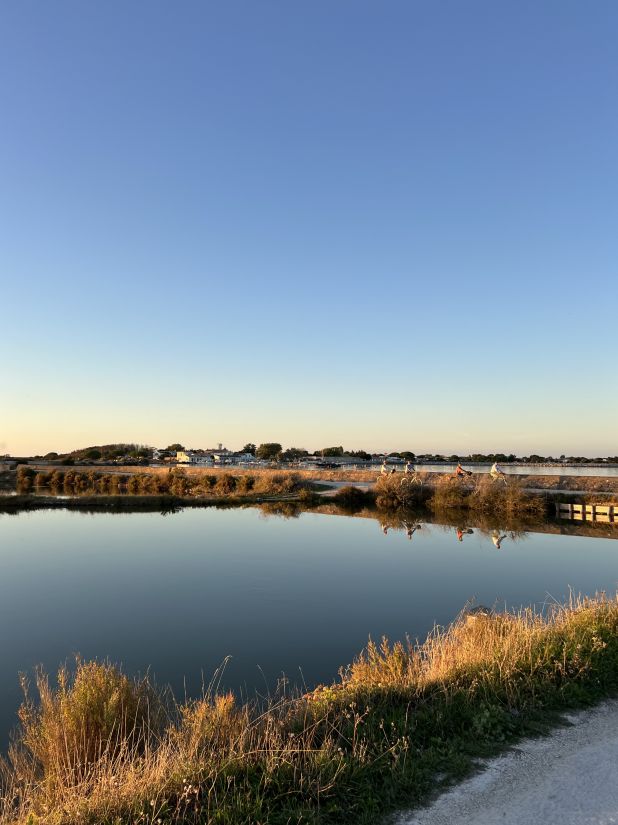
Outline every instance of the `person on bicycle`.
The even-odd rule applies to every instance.
[[[504,471],[495,461],[490,470],[490,475],[493,480],[499,479],[503,479],[506,484],[506,475]]]
[[[469,471],[465,470],[459,461],[455,470],[455,477],[460,478],[465,478],[473,474]]]
[[[411,461],[407,461],[404,468],[404,474],[408,475],[409,474],[414,474],[415,472],[415,468]]]

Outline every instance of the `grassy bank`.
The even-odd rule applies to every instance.
[[[543,495],[526,491],[523,482],[513,477],[509,478],[507,485],[500,480],[492,480],[488,475],[480,475],[467,479],[459,479],[444,475],[432,481],[422,477],[415,483],[405,477],[393,475],[378,479],[375,486],[375,498],[377,506],[384,510],[426,507],[435,513],[452,510],[469,511],[480,514],[491,513],[499,517],[542,517],[548,513],[548,503]]]
[[[205,497],[209,499],[266,496],[280,496],[297,494],[311,486],[298,473],[258,471],[254,473],[189,473],[177,468],[160,472],[113,473],[94,470],[83,472],[72,470],[35,471],[28,466],[20,466],[17,475],[17,492],[22,494],[49,489],[52,493],[73,496],[96,495],[112,495],[171,496],[178,499],[185,498]]]
[[[461,777],[472,768],[474,757],[492,753],[520,735],[538,730],[564,708],[588,704],[618,688],[618,600],[601,598],[573,603],[541,616],[533,613],[463,616],[448,630],[433,633],[422,646],[371,644],[335,683],[299,698],[274,700],[266,707],[236,704],[232,696],[211,696],[176,706],[146,680],[132,681],[110,664],[78,662],[72,674],[62,670],[55,688],[41,672],[20,712],[20,730],[7,760],[2,765],[1,823],[201,823],[290,825],[294,823],[373,823],[389,809],[422,801],[436,785],[436,774],[448,779]]]
[[[544,516],[548,510],[547,500],[541,495],[529,492],[524,488],[523,482],[511,477],[506,485],[500,480],[494,480],[485,475],[468,482],[447,477],[440,480],[433,489],[427,501],[428,506],[434,511],[449,509],[469,510],[480,513],[493,513],[508,517],[517,516]]]

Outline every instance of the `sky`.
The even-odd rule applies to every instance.
[[[347,449],[605,455],[618,454],[618,94],[618,5],[612,1],[393,0],[170,2],[147,0],[92,2],[3,0],[0,4],[0,314],[4,354],[0,366],[0,451],[22,456],[119,441],[164,446],[177,440],[191,448],[275,441],[311,450],[340,443]]]

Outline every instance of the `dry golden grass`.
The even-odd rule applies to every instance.
[[[434,486],[428,504],[435,511],[454,509],[468,509],[478,512],[493,513],[508,517],[528,515],[529,516],[541,516],[547,513],[547,502],[543,496],[527,492],[524,481],[511,477],[504,483],[501,479],[495,480],[484,474],[465,480],[444,476]]]
[[[1,769],[0,818],[1,825],[85,825],[89,823],[251,823],[340,823],[343,811],[352,822],[371,823],[399,799],[420,799],[430,787],[434,770],[462,771],[462,760],[523,730],[528,713],[591,700],[618,687],[618,600],[601,597],[554,607],[546,616],[527,610],[516,614],[462,615],[449,629],[436,629],[422,645],[371,643],[334,685],[318,688],[306,696],[273,701],[266,707],[237,705],[232,695],[209,696],[171,708],[146,680],[131,681],[109,664],[77,662],[74,675],[61,670],[59,687],[53,691],[42,673],[36,678],[37,702],[27,700],[20,713],[21,731]]]
[[[18,492],[29,492],[33,484],[37,489],[48,488],[54,493],[61,492],[71,495],[90,495],[94,494],[113,495],[123,494],[160,496],[169,495],[179,498],[234,499],[249,497],[287,496],[298,494],[309,487],[309,482],[297,473],[285,471],[231,471],[185,470],[180,468],[124,473],[103,472],[92,469],[77,471],[72,468],[68,470],[57,469],[52,472],[22,473],[18,478]]]

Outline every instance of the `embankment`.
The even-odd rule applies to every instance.
[[[175,705],[146,678],[132,681],[111,664],[78,661],[72,673],[62,668],[55,688],[42,672],[36,675],[34,696],[27,697],[20,711],[20,727],[9,757],[1,766],[0,823],[82,825],[89,823],[195,823],[225,825],[254,822],[370,825],[392,808],[419,804],[440,784],[459,778],[473,770],[475,758],[495,753],[523,735],[544,730],[566,708],[590,704],[618,689],[618,600],[601,597],[552,608],[545,616],[528,611],[516,614],[467,613],[446,630],[436,630],[422,645],[371,643],[333,685],[320,687],[305,696],[238,705],[231,695],[212,695]]]

